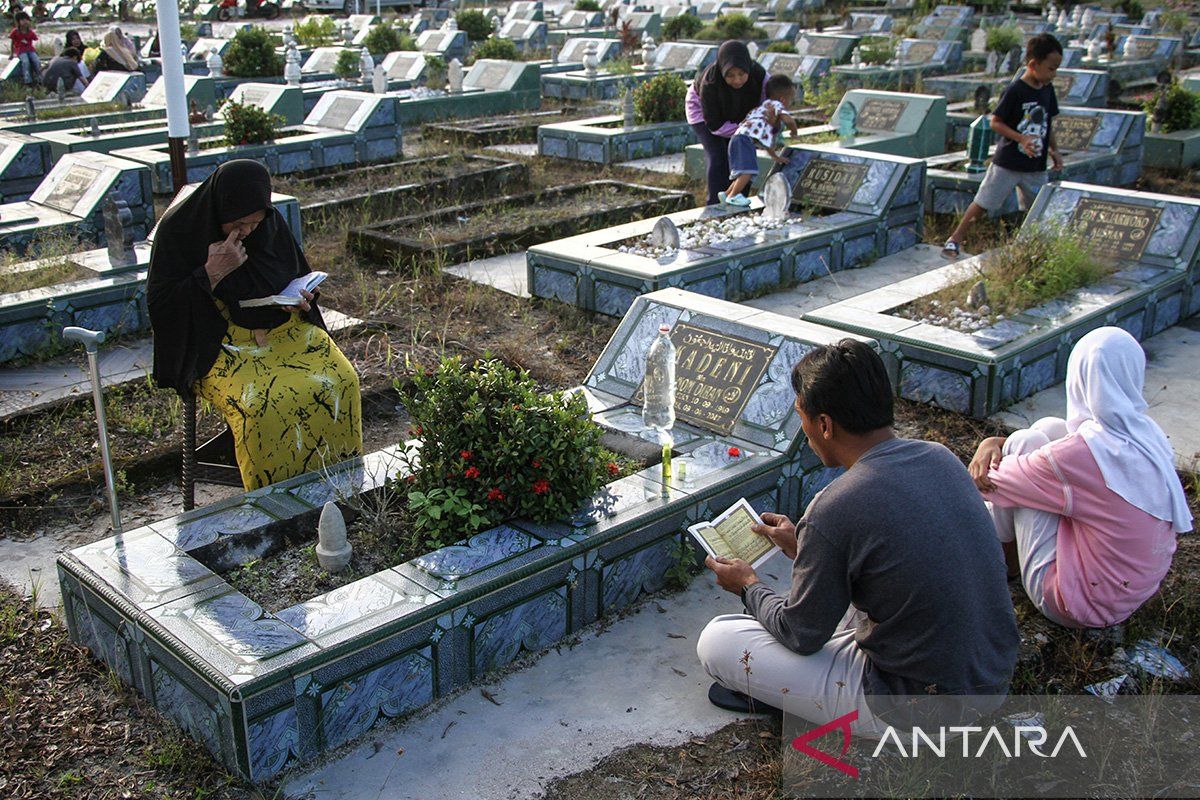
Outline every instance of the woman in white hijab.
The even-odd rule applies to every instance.
[[[102,41],[101,53],[96,60],[94,66],[96,72],[105,71],[122,71],[129,72],[136,71],[139,67],[137,52],[131,40],[123,34],[120,28],[113,26],[105,35]]]
[[[989,504],[1007,556],[1017,558],[1021,580],[1034,605],[1048,618],[1074,628],[1104,627],[1123,622],[1156,592],[1172,561],[1176,534],[1191,530],[1192,517],[1174,465],[1173,451],[1160,427],[1144,413],[1148,407],[1142,395],[1146,358],[1138,342],[1122,328],[1104,327],[1084,335],[1072,350],[1067,367],[1067,420],[1047,418],[1009,436],[984,439],[968,468]]]

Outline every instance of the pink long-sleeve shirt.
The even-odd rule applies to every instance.
[[[997,489],[984,497],[998,506],[1032,508],[1060,515],[1056,563],[1048,568],[1043,587],[1046,603],[1064,620],[1073,621],[1081,627],[1105,627],[1124,621],[1156,592],[1171,563],[1177,542],[1171,523],[1156,518],[1134,506],[1109,489],[1083,437],[1073,433],[1028,455],[1008,456],[988,474]]]

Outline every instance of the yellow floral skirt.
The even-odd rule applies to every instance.
[[[362,454],[361,403],[359,380],[355,370],[325,331],[293,314],[288,322],[267,332],[268,345],[259,347],[251,330],[229,323],[223,345],[211,370],[194,385],[195,393],[220,411],[232,430],[239,469],[246,490],[258,488]]]

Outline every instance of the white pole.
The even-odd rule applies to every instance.
[[[167,109],[168,137],[185,141],[189,134],[189,123],[183,75],[183,66],[179,20],[179,10],[176,0],[159,0],[156,4],[161,57]]]

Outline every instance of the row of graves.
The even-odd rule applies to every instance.
[[[974,194],[990,149],[975,89],[1002,86],[1020,67],[970,58],[975,25],[1004,21],[940,5],[900,45],[895,63],[865,66],[854,54],[863,38],[890,32],[892,16],[855,12],[841,30],[791,31],[800,52],[762,54],[765,66],[810,81],[828,75],[850,87],[827,124],[807,127],[788,140],[789,165],[763,164],[761,196],[748,208],[694,207],[693,195],[618,181],[585,181],[532,191],[528,163],[464,154],[368,165],[370,152],[340,162],[278,149],[289,140],[333,132],[321,151],[359,145],[336,138],[354,122],[386,117],[399,153],[399,126],[449,116],[495,115],[539,108],[542,94],[585,102],[622,97],[615,114],[537,126],[541,155],[604,163],[682,150],[689,175],[703,163],[679,125],[638,132],[628,108],[628,80],[607,96],[613,36],[565,8],[548,16],[542,3],[513,3],[501,25],[543,23],[558,53],[542,62],[479,62],[462,78],[464,91],[414,95],[421,72],[407,54],[381,64],[386,79],[411,82],[379,92],[323,88],[312,107],[304,102],[304,86],[329,74],[318,58],[299,86],[256,82],[228,90],[241,98],[291,115],[296,133],[255,154],[282,169],[275,199],[299,240],[303,226],[351,208],[368,218],[346,232],[351,251],[381,262],[439,265],[526,247],[526,289],[533,296],[620,318],[618,329],[576,392],[614,449],[640,456],[659,449],[641,423],[641,391],[647,352],[661,325],[668,325],[678,352],[674,471],[667,478],[657,464],[608,483],[577,511],[549,524],[517,518],[285,608],[232,586],[231,571],[312,537],[327,502],[351,510],[383,499],[406,476],[420,442],[410,441],[80,547],[59,556],[58,572],[70,634],[235,773],[260,782],[415,711],[658,590],[691,546],[683,529],[745,496],[758,511],[801,508],[835,476],[807,446],[793,402],[789,368],[813,347],[853,336],[882,354],[897,395],[982,418],[1063,380],[1071,345],[1098,325],[1119,325],[1143,340],[1200,311],[1200,201],[1120,190],[1137,179],[1149,137],[1144,113],[1104,107],[1120,60],[1081,59],[1060,99],[1065,171],[1039,195],[1018,236],[1067,222],[1113,267],[1096,283],[1003,316],[930,314],[928,297],[975,281],[989,254],[956,261],[878,290],[785,316],[741,302],[910,254],[923,240],[925,212],[954,213]],[[23,143],[48,129],[15,130],[14,161],[39,157],[52,169],[21,209],[73,208],[70,224],[105,230],[108,247],[76,259],[124,272],[85,280],[142,282],[153,213],[138,219],[123,187],[136,181],[144,210],[155,191],[168,191],[154,144],[56,152]],[[669,71],[690,76],[713,58],[712,42],[658,44],[636,76]],[[124,135],[119,125],[163,120],[147,106],[103,121],[100,137]],[[198,180],[225,157],[217,146],[194,153]],[[188,88],[225,97],[213,76],[193,75]],[[1042,19],[1027,27],[1083,32],[1082,22]],[[106,312],[51,320],[104,328]],[[706,2],[684,12],[712,20],[729,6]],[[52,286],[35,303],[74,311]],[[957,76],[967,88],[933,92],[931,81]],[[0,234],[19,209],[0,208]],[[533,99],[481,101],[490,92]],[[103,181],[79,171],[109,169]]]

